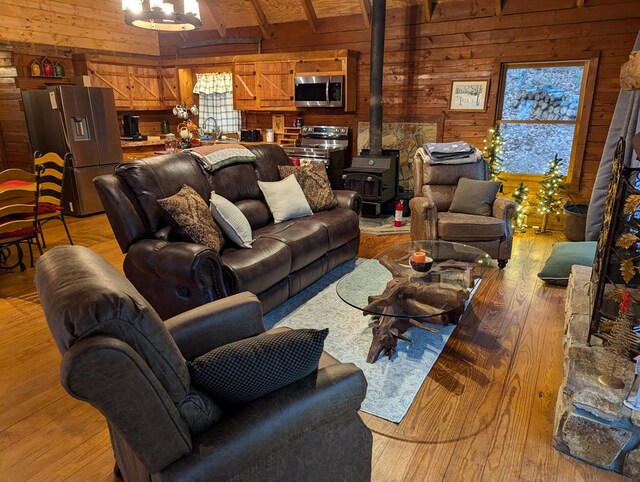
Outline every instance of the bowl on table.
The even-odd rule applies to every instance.
[[[425,273],[432,269],[433,263],[433,259],[429,257],[423,252],[416,252],[409,259],[412,269],[418,272]]]

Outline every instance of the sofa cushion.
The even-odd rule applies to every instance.
[[[266,238],[278,241],[286,245],[291,254],[291,272],[299,270],[327,253],[329,244],[329,235],[324,225],[318,222],[313,222],[314,216],[307,219],[290,221],[279,224],[272,224],[255,231],[254,236],[258,239],[262,239]]]
[[[438,213],[438,234],[441,239],[451,241],[495,240],[500,238],[505,235],[505,225],[503,220],[489,216],[482,216],[458,213],[445,212],[443,213]]]
[[[248,149],[255,154],[257,158],[255,164],[257,177],[260,181],[267,182],[273,182],[281,179],[278,169],[279,165],[287,166],[291,166],[292,162],[284,151],[281,146],[273,144],[248,145]]]
[[[265,395],[301,379],[316,370],[322,353],[328,330],[299,329],[276,333],[270,333],[237,341],[217,348],[187,363],[194,384],[214,398],[228,404],[242,404],[251,402]]]
[[[309,204],[313,212],[325,211],[336,207],[337,203],[336,197],[331,187],[324,163],[315,163],[305,166],[277,166],[280,174],[283,179],[292,174],[293,174],[300,185]]]
[[[188,153],[180,153],[151,157],[121,164],[116,167],[115,172],[131,190],[143,209],[152,232],[154,232],[165,225],[160,207],[156,200],[171,196],[179,191],[184,184],[191,186],[204,200],[208,199],[212,189],[208,184],[203,171],[199,164]]]
[[[313,214],[302,189],[293,175],[291,175],[282,180],[273,182],[266,182],[258,181],[258,185],[264,196],[274,219],[274,223],[280,223],[292,219],[308,216]]]
[[[261,199],[262,195],[257,184],[257,179],[253,164],[238,164],[225,167],[211,174],[207,174],[206,177],[210,187],[209,192],[213,191],[234,203],[240,200],[247,199]]]
[[[265,201],[253,199],[238,200],[235,204],[245,216],[249,222],[253,230],[266,226],[268,224],[272,223],[273,219],[270,211]]]
[[[450,212],[478,215],[487,216],[492,216],[492,207],[497,194],[500,189],[502,184],[496,181],[487,181],[464,178],[460,178],[449,209]]]
[[[488,164],[482,159],[477,162],[473,163],[458,165],[433,165],[425,164],[423,170],[424,175],[423,180],[424,184],[441,185],[457,185],[460,178],[464,178],[484,180],[488,178]]]
[[[295,223],[305,226],[307,223],[312,224],[322,224],[327,231],[328,237],[328,250],[332,250],[341,246],[357,238],[359,231],[359,217],[357,213],[350,209],[340,208],[336,208],[329,211],[324,211],[316,213],[312,217],[298,219]]]
[[[180,191],[172,196],[157,201],[166,214],[166,218],[173,231],[180,233],[184,232],[185,241],[193,242],[210,248],[218,254],[224,244],[224,236],[215,221],[212,214],[207,205],[196,191],[188,185],[183,185]]]
[[[224,266],[225,278],[232,293],[247,291],[258,294],[286,278],[291,270],[291,253],[287,246],[276,239],[255,237],[251,250],[234,247],[228,247],[220,254]]]

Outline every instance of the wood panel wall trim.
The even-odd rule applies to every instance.
[[[159,61],[160,67],[195,67],[205,65],[230,64],[263,61],[289,61],[293,59],[299,60],[345,58],[357,58],[359,52],[343,49],[331,50],[301,51],[292,52],[247,54],[225,56],[202,56],[195,58],[173,59],[164,59]]]

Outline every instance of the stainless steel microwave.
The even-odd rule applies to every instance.
[[[344,107],[344,76],[296,76],[294,81],[295,87],[294,93],[295,105],[298,107]]]

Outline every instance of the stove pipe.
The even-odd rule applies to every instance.
[[[383,107],[382,103],[383,67],[385,28],[386,0],[373,0],[371,20],[371,43],[370,66],[370,149],[369,154],[372,156],[382,156],[382,129]]]

